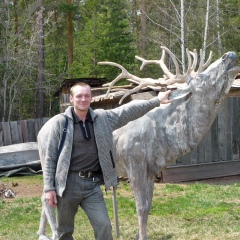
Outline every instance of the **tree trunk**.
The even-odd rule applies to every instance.
[[[68,70],[70,70],[72,66],[73,60],[73,36],[72,19],[72,10],[70,9],[67,16],[68,26]],[[72,0],[67,0],[68,3],[71,7],[72,5]],[[68,74],[68,77],[71,78],[71,74]]]
[[[181,24],[180,22],[181,26],[181,48],[182,64],[182,70],[184,74],[185,72],[185,68],[186,70],[185,63],[185,39],[184,37],[185,33],[184,29],[185,31],[184,18],[184,0],[181,0]]]
[[[141,29],[140,46],[141,56],[146,57],[146,0],[141,0],[140,4],[141,18]]]
[[[15,46],[16,44],[15,52],[17,52],[18,42],[18,15],[17,6],[18,0],[15,0],[13,1],[14,5],[14,27],[15,31],[14,29],[16,39],[16,43]]]
[[[205,27],[204,34],[203,49],[203,56],[202,60],[205,61],[206,51],[206,46],[207,38],[208,30],[209,14],[209,0],[207,0],[206,12],[205,21]]]
[[[9,35],[9,29],[11,29],[10,24],[9,6],[8,2],[5,9],[3,10],[6,11],[4,15],[7,16],[8,19],[4,19],[5,21],[4,29],[3,44],[3,57],[4,65],[3,84],[3,109],[2,122],[8,121],[7,120],[7,113],[8,111],[7,107],[8,101],[7,97],[8,89],[8,83],[10,76],[10,69],[9,65],[10,58],[8,37]]]
[[[132,30],[134,34],[137,47],[138,45],[139,47],[138,43],[139,35],[139,30],[138,32],[139,28],[137,22],[137,9],[138,11],[137,4],[137,0],[133,0],[132,3],[132,15],[131,19],[132,23]]]
[[[220,34],[221,36],[220,31],[220,16],[219,18],[220,13],[219,10],[220,12],[219,7],[219,0],[216,0],[217,14],[216,18],[217,26],[217,39],[218,53],[218,57],[220,57],[222,53],[222,44]]]
[[[44,98],[45,100],[44,91],[44,84],[45,80],[44,75],[44,62],[45,58],[44,53],[44,0],[41,0],[41,9],[38,13],[37,20],[37,26],[39,38],[38,55],[38,78],[37,97],[37,103],[36,116],[37,118],[41,118],[44,117]]]

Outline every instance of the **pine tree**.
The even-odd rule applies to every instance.
[[[112,67],[98,66],[96,62],[103,61],[110,61],[117,62],[123,65],[127,68],[131,70],[134,62],[135,49],[133,43],[133,34],[130,27],[130,21],[127,13],[126,2],[125,0],[107,0],[105,1],[95,0],[93,1],[85,1],[84,5],[80,9],[81,20],[80,21],[80,30],[77,37],[75,59],[73,66],[74,71],[73,75],[76,77],[106,77],[110,80],[116,77],[118,70]]]

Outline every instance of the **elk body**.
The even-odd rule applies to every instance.
[[[189,94],[182,98],[176,100],[165,108],[158,107],[148,113],[142,117],[113,132],[114,144],[116,147],[116,162],[119,176],[128,176],[136,202],[139,227],[138,240],[147,240],[147,225],[148,215],[152,205],[152,200],[155,176],[165,167],[197,146],[210,127],[216,117],[219,106],[229,91],[233,81],[239,70],[237,63],[237,54],[230,52],[212,64],[203,72],[195,76],[188,79],[188,88]]]

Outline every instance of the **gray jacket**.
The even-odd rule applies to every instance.
[[[63,114],[59,114],[53,117],[43,126],[38,135],[38,147],[44,175],[44,191],[46,192],[51,190],[55,190],[58,196],[62,196],[66,186],[67,177],[70,163],[73,139],[73,119],[71,111],[72,107],[68,107]],[[103,172],[104,182],[107,189],[117,185],[117,175],[115,167],[114,158],[115,154],[113,146],[112,133],[115,129],[122,127],[130,121],[134,120],[142,116],[155,107],[159,107],[159,99],[156,97],[149,100],[135,100],[131,102],[114,109],[108,110],[99,109],[95,110],[89,109],[93,122],[95,137],[98,150],[99,160]],[[57,159],[57,154],[59,145],[62,135],[65,122],[65,119],[64,114],[69,120],[68,128],[64,145],[58,160]]]

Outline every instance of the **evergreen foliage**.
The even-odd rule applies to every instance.
[[[135,50],[133,43],[133,35],[130,29],[130,21],[127,14],[125,0],[107,0],[103,1],[97,0],[89,0],[80,5],[80,29],[76,34],[74,62],[72,68],[72,72],[73,77],[106,77],[111,80],[115,78],[119,70],[115,68],[106,66],[106,67],[96,65],[100,61],[108,61],[117,62],[126,66],[131,70],[134,62]]]

